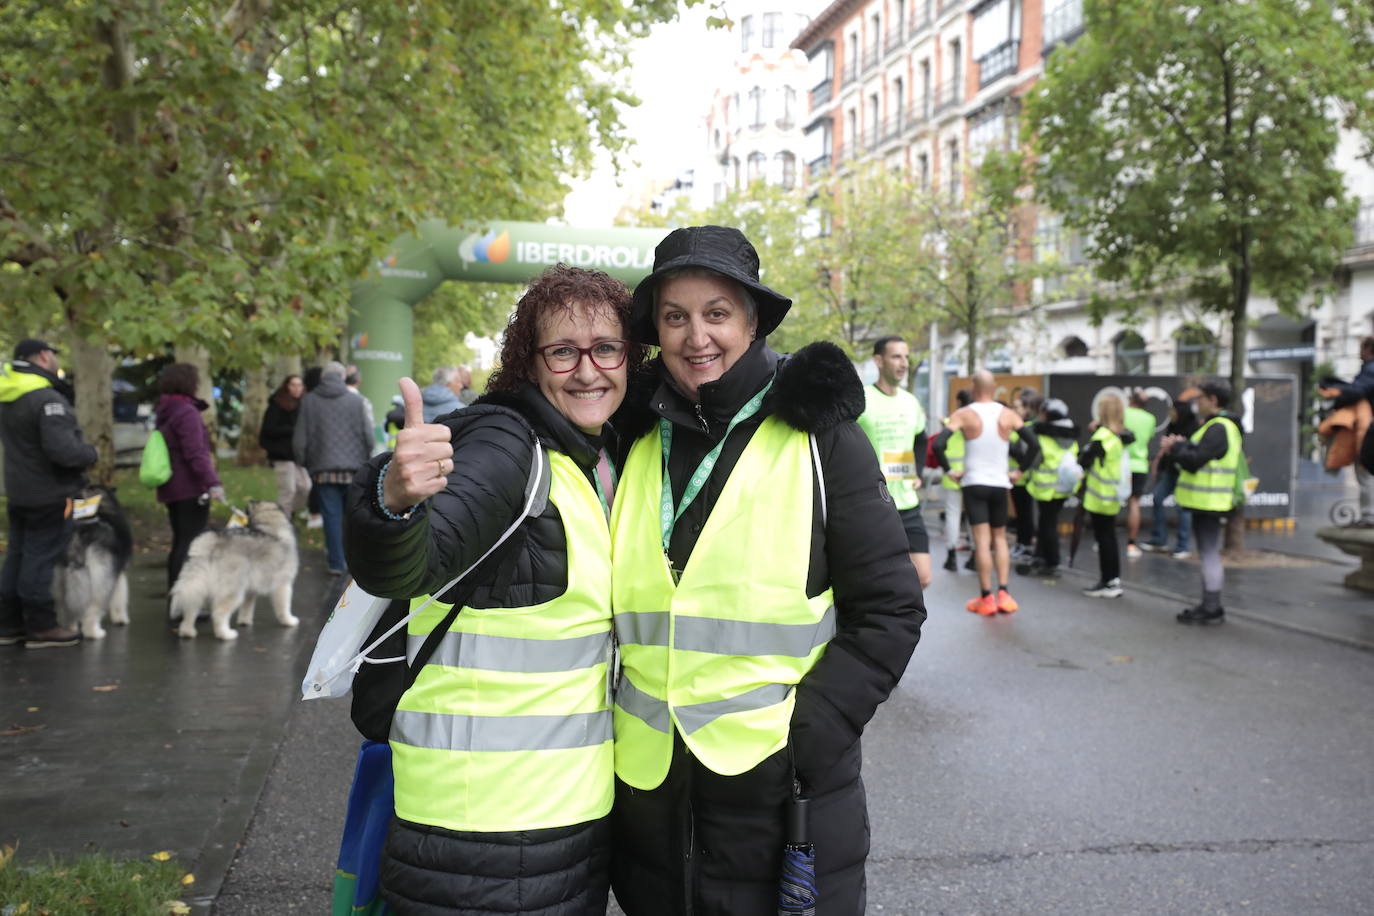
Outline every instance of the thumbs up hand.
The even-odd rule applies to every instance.
[[[399,382],[404,408],[405,425],[397,434],[397,443],[383,483],[383,504],[391,512],[402,512],[446,488],[448,475],[454,468],[450,429],[445,425],[424,423],[420,389],[411,378],[402,378]]]

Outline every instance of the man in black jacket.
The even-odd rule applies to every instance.
[[[1374,336],[1366,336],[1361,341],[1360,350],[1361,370],[1351,382],[1334,385],[1341,392],[1334,401],[1334,407],[1345,407],[1366,398],[1374,408]],[[1374,465],[1374,429],[1373,424],[1365,435],[1356,464],[1356,476],[1360,489],[1360,519],[1354,523],[1355,527],[1374,528]]]
[[[25,339],[16,346],[13,361],[0,376],[0,430],[5,456],[5,485],[8,498],[9,546],[0,580],[0,645],[23,643],[26,648],[68,647],[79,644],[81,632],[58,625],[52,589],[53,568],[64,553],[72,530],[70,500],[85,486],[84,470],[97,460],[96,448],[84,441],[73,414],[70,386],[57,376],[57,351],[43,340]]]

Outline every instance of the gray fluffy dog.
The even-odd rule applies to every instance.
[[[257,596],[269,595],[278,623],[293,628],[300,622],[291,612],[292,590],[298,566],[295,532],[288,518],[277,502],[253,501],[246,507],[249,521],[246,527],[204,531],[192,541],[185,564],[171,592],[170,619],[180,620],[179,635],[184,638],[195,638],[197,615],[208,605],[215,636],[225,641],[238,638],[231,619],[237,610],[237,625],[251,625]]]

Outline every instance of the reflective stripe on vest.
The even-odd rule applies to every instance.
[[[716,773],[735,775],[746,771],[786,745],[797,682],[809,671],[835,633],[836,615],[830,590],[809,599],[805,593],[810,561],[814,481],[808,437],[770,416],[757,428],[725,482],[678,582],[674,585],[662,551],[657,509],[662,478],[661,447],[656,429],[638,441],[629,455],[612,515],[615,623],[621,651],[622,673],[615,704],[616,772],[627,784],[644,790],[659,785],[668,771],[675,728],[696,758]]]
[[[1229,512],[1235,505],[1235,478],[1239,468],[1242,442],[1239,430],[1231,419],[1214,416],[1190,437],[1190,442],[1199,443],[1208,428],[1214,424],[1221,423],[1227,435],[1227,451],[1223,456],[1208,462],[1195,472],[1182,471],[1176,484],[1175,498],[1179,505],[1187,509],[1212,512]]]
[[[592,484],[569,457],[550,450],[550,500],[561,518],[568,544],[566,592],[547,603],[519,608],[463,608],[398,706],[391,729],[396,813],[407,820],[457,830],[504,831],[566,826],[600,818],[609,811],[613,793],[612,715],[607,699],[607,679],[612,647],[610,605],[610,541],[605,516]],[[434,603],[410,622],[406,635],[411,658],[452,606]]]
[[[1084,508],[1089,512],[1102,515],[1116,515],[1120,509],[1120,501],[1118,497],[1119,473],[1123,444],[1120,438],[1108,427],[1099,427],[1089,442],[1101,442],[1106,454],[1097,460],[1087,469],[1084,493]]]
[[[1067,448],[1059,444],[1058,440],[1047,434],[1039,439],[1043,456],[1032,472],[1030,481],[1027,485],[1027,491],[1036,501],[1047,501],[1063,498],[1068,494],[1058,492],[1059,480],[1058,468],[1066,452],[1076,456],[1079,450],[1077,442],[1071,442]]]

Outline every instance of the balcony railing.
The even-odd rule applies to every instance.
[[[950,81],[941,86],[936,92],[933,113],[939,115],[957,107],[962,100],[963,93],[961,83],[956,81]]]
[[[874,124],[864,128],[860,133],[859,142],[857,145],[858,151],[866,151],[874,149],[877,145],[880,138],[880,124]]]
[[[884,54],[890,54],[897,50],[902,46],[905,37],[902,25],[899,21],[898,24],[887,31],[884,41]]]
[[[831,155],[823,155],[807,163],[807,174],[809,178],[814,178],[829,171],[831,164]]]
[[[1362,203],[1358,212],[1355,224],[1355,233],[1354,246],[1359,247],[1374,246],[1374,202]]]
[[[852,83],[856,80],[858,73],[858,60],[847,60],[842,70],[841,86],[846,86]]]
[[[914,36],[927,29],[933,24],[933,17],[930,9],[926,8],[918,11],[913,11],[910,21],[908,32],[908,36]]]
[[[863,52],[861,70],[865,73],[875,67],[879,61],[879,47],[875,39],[873,44],[866,48]]]
[[[963,0],[938,0],[936,15],[940,15],[963,2]]]
[[[1048,54],[1055,45],[1069,41],[1082,32],[1084,28],[1082,0],[1061,0],[1058,4],[1044,14],[1043,23],[1043,40],[1042,53]]]
[[[979,82],[980,88],[988,85],[997,79],[1016,72],[1019,59],[1019,40],[1011,39],[994,49],[979,59]]]
[[[931,118],[932,100],[928,97],[924,97],[913,101],[908,111],[903,126],[904,130],[911,130],[927,123]]]
[[[833,80],[828,78],[823,82],[814,87],[810,91],[810,109],[814,111],[826,104],[831,100],[833,92]]]

